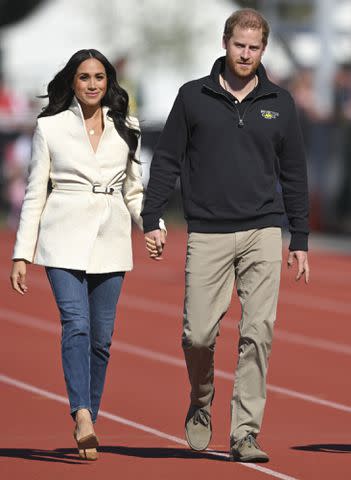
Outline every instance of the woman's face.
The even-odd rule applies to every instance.
[[[104,65],[98,60],[93,57],[82,62],[77,69],[73,81],[73,85],[72,85],[75,95],[81,104],[92,107],[99,105],[107,90],[107,77]]]

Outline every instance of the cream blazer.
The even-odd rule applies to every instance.
[[[104,273],[116,271],[127,271],[132,269],[131,218],[142,228],[141,211],[144,191],[141,179],[141,167],[136,162],[128,160],[128,145],[119,135],[112,120],[107,115],[108,108],[103,106],[104,128],[96,153],[91,146],[85,126],[82,111],[75,97],[69,109],[53,116],[39,118],[34,134],[28,183],[21,213],[20,222],[13,255],[13,259],[24,259],[39,265],[82,270],[88,273]],[[127,120],[135,127],[139,129],[137,119],[131,117]],[[140,142],[135,156],[139,158]],[[112,189],[113,194],[103,193]],[[51,180],[52,190],[48,188]]]

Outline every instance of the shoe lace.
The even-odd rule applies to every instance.
[[[239,448],[245,443],[247,443],[249,448],[250,448],[254,447],[258,449],[260,448],[255,438],[252,434],[248,434],[248,435],[239,441]]]
[[[209,425],[211,416],[209,412],[206,409],[200,408],[196,410],[193,417],[193,421],[194,425],[200,423],[206,427]]]

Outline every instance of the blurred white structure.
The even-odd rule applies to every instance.
[[[95,48],[100,50],[112,61],[121,56],[128,57],[127,75],[137,85],[142,93],[143,105],[139,115],[141,119],[151,123],[161,123],[166,117],[180,85],[188,80],[208,74],[214,60],[223,53],[221,43],[224,21],[236,7],[234,2],[227,0],[103,0],[48,0],[32,16],[12,27],[2,31],[5,81],[11,88],[32,97],[45,93],[47,83],[75,51],[82,48]],[[351,60],[351,0],[338,0],[329,15],[330,28],[336,32],[337,41],[332,44],[336,61]],[[293,35],[290,45],[301,65],[315,67],[323,58],[318,38],[311,33]],[[292,72],[293,64],[279,42],[275,41],[273,33],[263,60],[274,77],[283,78]]]
[[[102,51],[111,61],[122,55],[126,55],[128,59],[128,74],[134,81],[139,83],[143,95],[144,105],[142,116],[150,121],[162,121],[166,116],[179,86],[186,81],[197,76],[207,74],[214,59],[221,54],[221,37],[224,19],[232,12],[233,4],[227,0],[179,0],[172,2],[165,2],[161,0],[106,0],[102,3],[98,0],[49,0],[28,19],[2,32],[2,43],[4,51],[4,69],[6,82],[14,89],[32,96],[45,93],[47,83],[75,51],[84,48],[95,48]]]
[[[166,117],[180,85],[191,79],[208,74],[215,59],[224,54],[221,43],[224,21],[236,7],[230,0],[179,0],[171,2],[160,0],[104,0],[49,0],[28,19],[2,32],[5,80],[14,89],[32,96],[45,93],[47,83],[75,51],[82,48],[95,48],[100,50],[112,61],[120,56],[128,56],[128,75],[141,89],[143,100],[141,117],[151,123],[161,123]],[[266,54],[265,59],[278,74],[290,71],[290,63],[280,46],[272,40]]]

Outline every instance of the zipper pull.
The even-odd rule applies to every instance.
[[[244,126],[244,122],[242,118],[239,118],[238,126],[239,128],[243,128]]]

